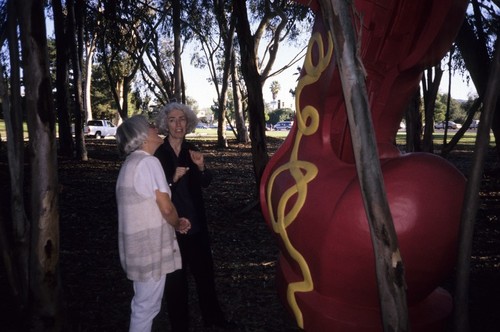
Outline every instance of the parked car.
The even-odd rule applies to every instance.
[[[472,129],[477,129],[479,125],[479,121],[481,120],[472,120],[471,124],[469,128]]]
[[[198,129],[208,129],[208,126],[207,125],[202,123],[198,123],[196,127]]]
[[[452,121],[448,121],[448,129],[459,129],[461,128],[461,124],[456,123]],[[434,126],[435,129],[444,129],[446,125],[446,121],[443,121],[436,123]]]
[[[293,125],[293,121],[281,121],[275,124],[277,125],[274,126],[274,130],[278,131],[285,130],[290,130]]]
[[[84,127],[84,135],[92,137],[99,139],[108,136],[115,136],[117,128],[111,121],[107,120],[89,120]]]

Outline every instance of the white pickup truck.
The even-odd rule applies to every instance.
[[[84,127],[84,135],[92,137],[99,139],[108,136],[115,136],[117,127],[109,120],[89,120]]]

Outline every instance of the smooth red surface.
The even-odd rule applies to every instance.
[[[442,331],[452,309],[452,302],[448,294],[437,286],[450,274],[455,262],[458,231],[465,181],[463,175],[444,159],[434,155],[421,153],[401,154],[393,143],[410,97],[416,92],[424,68],[439,61],[449,48],[461,24],[467,4],[465,0],[437,0],[361,1],[354,1],[357,12],[363,17],[361,36],[361,54],[367,74],[366,82],[384,181],[404,263],[408,288],[408,304],[412,331]],[[301,89],[297,113],[311,106],[319,112],[319,128],[314,134],[302,135],[297,120],[284,143],[271,159],[261,180],[261,205],[267,223],[272,226],[280,211],[279,202],[290,189],[298,187],[296,175],[278,170],[293,159],[292,149],[299,140],[297,159],[314,164],[318,173],[307,185],[306,200],[292,223],[286,227],[287,237],[308,265],[314,287],[312,291],[294,293],[302,315],[304,329],[310,331],[382,331],[373,249],[354,162],[352,145],[339,75],[333,57],[317,82]],[[277,234],[281,252],[278,274],[278,289],[284,303],[290,307],[285,291],[290,283],[304,280],[304,274],[281,235]],[[322,40],[326,44],[322,15],[317,1],[308,2],[317,15],[313,32],[321,32]],[[301,198],[296,194],[291,196],[284,210],[286,215]],[[316,45],[312,50],[312,59],[315,64],[322,54]],[[301,170],[304,175],[309,171]]]

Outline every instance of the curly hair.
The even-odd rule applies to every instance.
[[[176,110],[182,111],[186,118],[186,133],[190,133],[194,131],[199,120],[193,110],[188,106],[182,103],[172,102],[160,108],[156,117],[155,122],[159,134],[168,135],[168,117],[171,111]]]
[[[149,122],[144,116],[140,115],[136,115],[127,119],[117,128],[116,135],[117,146],[120,154],[126,156],[140,148],[147,139],[150,126]]]

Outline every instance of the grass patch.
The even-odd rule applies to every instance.
[[[466,132],[460,139],[456,147],[463,147],[467,146],[467,147],[471,148],[475,145],[477,134],[476,130]],[[444,132],[433,132],[433,142],[436,147],[442,146],[444,141]],[[396,144],[399,146],[406,144],[406,132],[398,132],[396,138]],[[454,136],[456,132],[448,132],[446,139],[446,142],[449,143]],[[495,146],[493,133],[491,131],[490,136],[490,146],[493,147]]]
[[[202,129],[197,128],[194,133],[189,134],[187,137],[194,140],[217,140],[217,129],[212,128]],[[474,145],[476,140],[477,132],[476,130],[468,130],[459,141],[458,146],[463,146]],[[272,130],[270,131],[266,131],[266,136],[281,139],[288,137],[289,131],[276,131]],[[440,131],[433,134],[434,140],[434,145],[439,146],[443,145],[444,132]],[[402,131],[398,131],[396,138],[396,145],[406,145],[406,132]],[[5,123],[3,119],[0,119],[0,136],[3,141],[5,141],[7,136]],[[235,136],[232,130],[226,130],[226,135],[228,139],[235,139]],[[456,132],[448,132],[447,141],[448,143],[453,137]],[[26,139],[28,136],[28,131],[26,122],[24,122],[23,127]],[[492,132],[490,135],[490,145],[494,147],[494,138]]]
[[[189,134],[186,136],[190,139],[199,140],[217,140],[217,129],[210,128],[208,129],[201,129],[197,128],[194,133]],[[266,137],[282,138],[283,139],[287,137],[290,131],[266,131]],[[226,137],[229,139],[234,139],[236,138],[232,130],[226,130]]]

